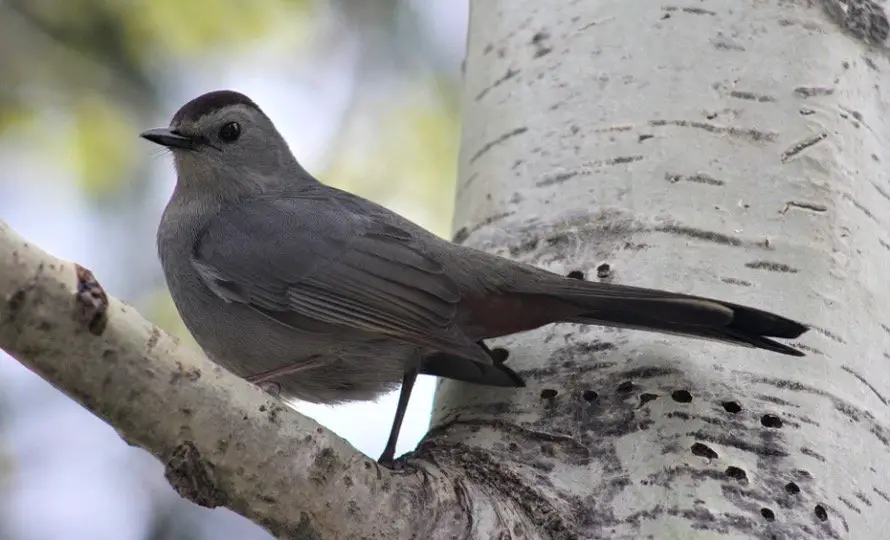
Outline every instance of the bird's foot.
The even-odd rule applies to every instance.
[[[417,468],[410,464],[405,456],[396,459],[393,454],[385,451],[378,459],[376,463],[380,466],[396,473],[407,473],[414,472]]]
[[[395,474],[402,475],[408,475],[417,472],[418,468],[404,459],[400,459],[386,463],[378,461],[378,465],[386,469]]]

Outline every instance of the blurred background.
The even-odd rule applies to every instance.
[[[458,141],[458,88],[466,34],[467,0],[241,0],[1,0],[0,13],[0,219],[49,252],[92,269],[106,289],[173,334],[186,336],[166,291],[155,250],[154,229],[175,181],[170,157],[137,135],[141,130],[166,124],[180,105],[206,91],[228,88],[247,93],[272,117],[305,167],[325,182],[364,195],[447,237],[452,210]],[[0,540],[97,540],[271,539],[265,531],[226,509],[206,510],[180,499],[165,482],[162,465],[153,456],[124,444],[112,429],[0,351]],[[300,405],[300,409],[375,458],[383,448],[397,398],[391,394],[377,402],[334,407]],[[401,439],[400,452],[412,449],[427,428],[434,380],[420,380]]]

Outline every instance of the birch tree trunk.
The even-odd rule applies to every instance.
[[[455,240],[564,272],[598,279],[714,296],[757,306],[814,324],[797,346],[809,352],[802,360],[720,344],[625,331],[560,324],[500,341],[529,388],[505,391],[443,381],[438,390],[431,429],[401,474],[378,468],[343,441],[172,339],[107,294],[88,270],[45,254],[0,223],[0,346],[119,430],[123,438],[160,456],[178,493],[204,506],[229,506],[282,538],[337,539],[848,538],[885,539],[890,505],[890,429],[888,421],[890,342],[890,253],[886,78],[890,68],[884,47],[889,27],[882,6],[859,0],[825,0],[820,4],[774,0],[708,1],[672,6],[624,0],[577,1],[483,0],[473,3],[466,72],[463,151]]]
[[[890,500],[890,270],[890,204],[886,38],[888,25],[883,6],[867,1],[790,2],[765,0],[683,2],[674,5],[624,0],[558,1],[483,0],[472,3],[463,110],[464,135],[454,240],[565,273],[579,270],[589,278],[708,295],[761,307],[814,325],[798,346],[809,354],[800,360],[726,345],[641,333],[561,324],[504,340],[512,366],[529,380],[525,392],[487,391],[443,381],[438,391],[432,430],[449,434],[457,442],[430,452],[438,463],[466,470],[476,493],[502,493],[505,507],[476,510],[475,538],[517,538],[515,520],[534,538],[886,538]]]

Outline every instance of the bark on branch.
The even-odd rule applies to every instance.
[[[411,532],[416,513],[408,512],[422,497],[439,488],[435,476],[416,474],[397,475],[382,469],[336,435],[223,369],[142,318],[134,309],[106,294],[89,271],[78,265],[58,259],[29,243],[0,220],[0,347],[116,428],[128,443],[147,449],[165,462],[168,479],[181,495],[205,507],[227,506],[283,538],[400,538]]]

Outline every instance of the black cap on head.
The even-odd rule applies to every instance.
[[[243,94],[229,90],[219,90],[206,93],[193,99],[185,104],[175,113],[170,125],[178,125],[184,122],[192,123],[196,121],[200,118],[216,111],[220,109],[234,105],[244,105],[254,109],[259,112],[262,112],[256,104],[249,98]]]

